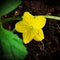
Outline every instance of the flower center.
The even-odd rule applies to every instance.
[[[33,26],[28,27],[31,29],[28,30],[33,31],[34,27],[33,29]]]

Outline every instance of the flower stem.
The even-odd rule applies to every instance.
[[[15,31],[15,27],[12,31],[13,33]]]

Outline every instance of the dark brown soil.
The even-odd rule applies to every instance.
[[[45,27],[43,29],[45,35],[45,39],[43,41],[44,45],[44,49],[43,46],[41,43],[42,42],[37,42],[33,40],[34,41],[32,41],[28,44],[24,45],[26,46],[28,51],[28,55],[26,56],[25,60],[60,60],[57,58],[60,58],[60,21],[55,21],[51,19],[47,19],[47,21]],[[22,4],[15,10],[9,14],[4,17],[17,16],[22,16],[25,11],[29,11],[31,14],[36,15],[51,15],[60,16],[60,6],[57,2],[56,4],[56,1],[59,2],[58,0],[55,1],[53,0],[53,3],[52,0],[48,1],[50,0],[45,1],[47,0],[42,1],[44,0],[30,0],[32,1],[26,0],[27,1],[24,0]],[[9,24],[7,23],[5,24],[4,25],[5,28],[11,30],[12,28],[12,22],[9,22]],[[20,36],[21,36],[21,34],[17,34]],[[17,14],[16,12],[17,10]],[[8,27],[7,25],[8,24]]]

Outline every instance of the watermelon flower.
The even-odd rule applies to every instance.
[[[23,42],[26,44],[32,41],[33,38],[35,41],[42,41],[44,38],[44,34],[42,29],[45,25],[46,21],[46,18],[43,16],[36,16],[36,17],[32,15],[28,12],[25,12],[23,16],[23,20],[16,23],[15,25],[15,29],[17,32],[24,33],[22,34],[23,36]]]

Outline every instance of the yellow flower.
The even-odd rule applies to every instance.
[[[16,23],[15,28],[16,31],[22,33],[23,33],[23,41],[26,45],[28,43],[33,39],[36,41],[42,41],[44,38],[43,30],[41,29],[45,26],[46,20],[47,19],[43,16],[37,16],[35,17],[28,12],[25,12],[23,16],[23,20]]]

